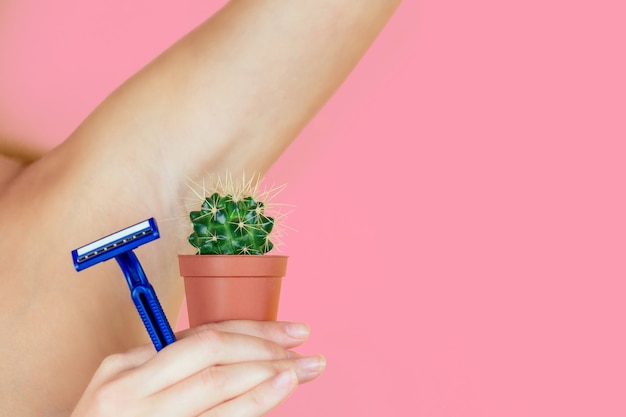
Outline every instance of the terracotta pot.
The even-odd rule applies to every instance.
[[[268,320],[276,320],[277,316],[282,278],[286,274],[287,256],[259,255],[179,255],[179,263],[180,273],[184,280],[189,322],[191,327],[206,323],[237,319]]]

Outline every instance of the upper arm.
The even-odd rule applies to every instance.
[[[264,173],[334,92],[360,59],[397,5],[397,0],[373,0],[366,2],[351,0],[302,0],[295,2],[280,0],[234,0],[203,24],[157,58],[113,93],[82,125],[64,146],[68,148],[66,157],[84,159],[86,167],[98,166],[108,172],[103,180],[128,182],[128,177],[141,187],[159,184],[162,188],[160,207],[179,195],[186,179],[204,171],[237,173],[242,171]],[[106,163],[97,161],[109,156]]]

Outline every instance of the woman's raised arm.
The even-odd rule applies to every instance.
[[[203,172],[264,173],[339,86],[366,51],[399,4],[400,0],[232,0],[221,10],[150,63],[110,95],[63,144],[23,170],[0,196],[0,263],[3,267],[0,283],[0,339],[4,341],[2,349],[0,391],[17,387],[14,399],[42,404],[52,401],[65,404],[76,401],[103,357],[148,341],[130,299],[123,278],[111,261],[77,275],[72,266],[70,250],[150,217],[169,219],[180,215],[179,206],[187,180]],[[163,238],[138,253],[171,321],[175,319],[183,297],[177,270],[178,235],[167,222],[160,224]]]

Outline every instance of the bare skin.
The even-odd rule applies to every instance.
[[[301,357],[288,349],[301,345],[308,336],[308,326],[296,323],[233,321],[201,326],[179,334],[177,342],[168,346],[157,354],[151,346],[145,345],[127,352],[107,357],[99,368],[74,411],[72,417],[207,416],[260,416],[269,411],[291,394],[299,384],[311,381],[319,376],[325,367],[325,359],[321,356]]]
[[[73,270],[70,250],[150,217],[158,219],[163,238],[137,251],[170,320],[175,321],[183,295],[175,257],[180,251],[178,224],[161,220],[181,217],[180,201],[189,178],[196,178],[206,171],[239,175],[243,172],[263,174],[342,83],[396,9],[401,0],[299,0],[234,0],[113,92],[62,145],[50,151],[0,139],[0,292],[3,296],[0,309],[0,391],[6,394],[0,405],[0,414],[26,416],[69,415],[82,395],[81,406],[86,410],[84,391],[103,359],[149,342],[130,300],[127,287],[114,262],[103,263],[79,274]],[[297,366],[283,357],[265,358],[255,341],[237,339],[266,362],[281,361],[275,368],[261,367],[267,381],[286,369],[297,373]],[[193,352],[194,343],[207,343],[201,336],[184,345]],[[295,345],[269,339],[273,344],[287,350]],[[170,358],[186,356],[183,347],[175,349]],[[152,358],[144,347],[138,362]],[[267,411],[260,407],[250,415],[261,415]],[[255,324],[256,334],[268,324]],[[251,367],[253,360],[238,358]],[[229,330],[246,334],[238,326]]]

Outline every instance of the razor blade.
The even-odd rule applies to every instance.
[[[157,351],[176,340],[171,328],[153,288],[149,282],[138,259],[134,253],[133,249],[159,238],[159,232],[154,217],[98,240],[72,251],[72,256],[76,270],[81,271],[98,263],[115,258],[123,272],[130,289],[131,297]]]

